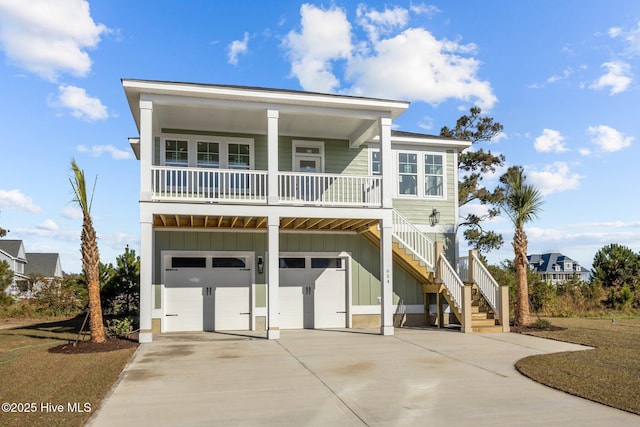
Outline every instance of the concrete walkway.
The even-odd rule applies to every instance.
[[[382,336],[363,330],[333,331],[312,330],[282,331],[279,342],[239,335],[204,333],[156,337],[156,341],[141,346],[114,389],[88,423],[90,427],[117,426],[413,426],[419,425],[440,426],[640,426],[640,417],[547,388],[520,375],[513,366],[518,359],[531,355],[585,349],[580,346],[516,334],[468,334],[439,330],[397,329],[395,336]]]

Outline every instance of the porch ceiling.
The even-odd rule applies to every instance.
[[[206,132],[210,131],[236,133],[267,134],[267,118],[265,110],[210,106],[159,105],[154,108],[154,114],[160,127],[164,128],[202,131]],[[367,117],[349,116],[345,114],[331,113],[302,114],[297,112],[281,112],[279,120],[279,131],[280,135],[317,138],[345,139],[350,140],[359,137],[362,129],[368,129],[376,123],[374,119]]]
[[[267,217],[228,216],[214,215],[195,215],[153,214],[153,226],[164,228],[189,228],[253,230],[267,230]],[[311,230],[330,231],[356,231],[360,232],[378,224],[378,219],[328,218],[289,217],[280,218],[280,230],[296,230],[307,231]]]

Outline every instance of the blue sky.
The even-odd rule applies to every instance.
[[[127,245],[139,252],[138,167],[126,139],[137,134],[119,79],[128,78],[258,86],[411,100],[411,108],[394,123],[399,130],[437,134],[443,125],[450,126],[474,104],[504,125],[504,134],[485,148],[506,155],[508,165],[523,165],[529,180],[545,194],[544,213],[527,228],[530,253],[558,250],[589,267],[597,249],[614,241],[640,251],[640,220],[636,186],[640,179],[640,119],[640,4],[637,0],[495,1],[300,2],[286,1],[164,1],[0,0],[0,120],[4,134],[0,170],[0,225],[11,230],[7,238],[23,239],[27,252],[59,252],[66,272],[80,272],[79,239],[81,224],[68,181],[70,160],[74,157],[90,179],[98,175],[93,212],[103,262],[113,262]],[[504,234],[506,244],[488,255],[493,263],[512,257],[510,223],[504,216],[487,226]],[[499,172],[486,181],[495,185]]]

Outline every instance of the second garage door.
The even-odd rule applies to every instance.
[[[280,315],[280,328],[284,329],[321,328],[346,328],[346,294],[347,281],[346,272],[346,259],[338,257],[308,256],[280,257],[280,287],[279,291]]]

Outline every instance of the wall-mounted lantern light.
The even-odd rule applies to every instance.
[[[434,226],[439,223],[440,217],[440,212],[435,208],[433,208],[432,212],[429,216],[431,226]]]
[[[264,257],[260,256],[258,258],[258,272],[259,274],[263,274],[264,270],[264,263],[263,258]]]

